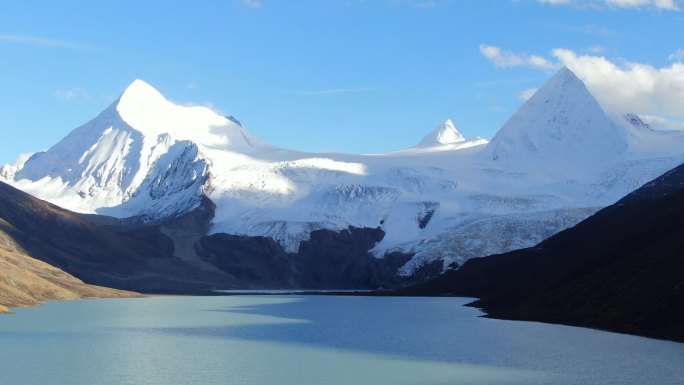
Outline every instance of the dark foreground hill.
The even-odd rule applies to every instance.
[[[684,341],[684,166],[679,166],[577,225],[546,240],[534,247],[468,261],[461,269],[449,272],[427,283],[404,290],[401,294],[422,295],[453,295],[479,297],[472,305],[484,309],[490,317],[520,320],[529,320],[599,328],[614,331]]]
[[[19,285],[19,277],[30,271],[60,286],[74,286],[73,280],[119,289],[151,293],[196,293],[207,292],[219,284],[223,278],[220,274],[200,270],[173,256],[173,248],[153,243],[155,234],[150,235],[143,232],[126,235],[107,230],[84,219],[78,215],[38,199],[0,182],[0,263],[4,264],[0,272],[0,300],[4,292],[9,297],[20,298],[19,292],[39,300],[63,298],[52,285],[46,291],[54,290],[55,296],[41,296],[39,287],[29,283],[33,278],[27,278],[27,285]],[[23,302],[13,303],[7,299],[6,304],[14,306]],[[59,275],[60,270],[69,274]],[[8,290],[13,289],[14,293],[10,295]],[[55,274],[63,278],[54,278]],[[23,301],[26,305],[32,302]],[[164,243],[161,237],[159,243]]]
[[[120,297],[136,296],[135,293],[86,284],[73,276],[51,265],[31,257],[20,247],[16,244],[8,234],[0,229],[0,313],[9,312],[9,307],[26,306],[32,306],[50,300],[69,300],[85,298]],[[0,219],[0,225],[6,226],[5,222]]]

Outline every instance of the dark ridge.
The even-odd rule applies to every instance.
[[[483,308],[490,317],[521,320],[529,320],[589,327],[652,337],[684,341],[684,226],[684,166],[679,166],[575,226],[557,234],[533,247],[497,255],[469,260],[458,270],[448,272],[431,281],[400,291],[403,295],[449,295],[479,297],[471,306]]]
[[[127,290],[151,293],[204,293],[218,287],[226,278],[216,273],[210,274],[199,270],[174,257],[168,240],[150,229],[142,229],[128,236],[109,231],[82,218],[76,214],[31,196],[0,181],[0,219],[0,229],[6,233],[32,257],[63,270],[87,283]]]
[[[302,241],[296,253],[287,253],[280,244],[268,237],[253,237],[223,234],[218,234],[202,237],[196,245],[196,251],[201,258],[225,272],[241,283],[241,288],[280,289],[369,289],[402,287],[425,279],[425,274],[437,275],[430,270],[410,278],[396,276],[396,271],[410,259],[413,255],[395,252],[387,254],[382,258],[376,258],[369,250],[384,237],[384,232],[379,228],[359,228],[351,227],[342,231],[318,230],[311,232],[309,240]]]

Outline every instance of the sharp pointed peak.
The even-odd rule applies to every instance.
[[[128,87],[148,87],[153,88],[149,83],[142,79],[138,78],[136,78],[130,83]]]
[[[525,102],[502,127],[491,142],[485,154],[495,160],[502,159],[530,159],[561,163],[570,161],[588,163],[624,152],[627,146],[624,132],[608,116],[582,80],[566,67],[562,68]]]
[[[143,101],[158,101],[162,100],[166,102],[166,98],[154,87],[142,79],[134,79],[126,88],[119,99],[119,103],[126,101],[134,101],[135,103],[139,103]]]
[[[426,147],[437,146],[462,142],[466,140],[458,130],[451,119],[447,119],[429,134],[424,137],[418,146],[421,147]]]
[[[555,74],[542,88],[554,88],[560,86],[566,87],[570,85],[574,85],[579,86],[586,89],[586,85],[584,83],[575,73],[565,66],[562,66]]]
[[[560,67],[556,73],[556,74],[571,75],[577,77],[575,76],[577,75],[566,66],[564,65]]]
[[[451,128],[449,129],[457,130],[454,123],[453,122],[450,118],[447,118],[439,127],[439,128],[446,129]]]

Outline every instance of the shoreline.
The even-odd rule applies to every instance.
[[[462,306],[478,308],[483,314],[478,317],[509,321],[534,322],[538,323],[582,328],[612,333],[621,334],[656,340],[680,343],[684,343],[684,340],[653,335],[633,333],[601,327],[582,324],[551,322],[541,319],[512,317],[501,314],[497,315],[495,311],[491,313],[486,309],[473,305],[478,299],[473,297],[452,295],[413,295],[399,294],[389,291],[357,290],[269,290],[238,290],[214,291],[205,293],[183,294],[161,294],[128,292],[115,289],[108,289],[122,295],[104,296],[91,296],[78,298],[50,299],[31,304],[4,305],[0,303],[0,314],[13,314],[13,308],[21,308],[38,307],[48,302],[65,301],[73,301],[101,299],[150,298],[179,297],[224,296],[228,297],[235,296],[341,296],[364,297],[402,297],[425,298],[466,298],[472,301]]]
[[[21,308],[30,308],[39,307],[48,302],[75,301],[95,299],[143,298],[153,296],[151,295],[108,288],[90,285],[93,289],[105,291],[112,295],[91,295],[79,296],[71,298],[45,298],[37,299],[32,297],[33,301],[25,301],[0,304],[0,315],[9,314],[14,314],[14,309]]]

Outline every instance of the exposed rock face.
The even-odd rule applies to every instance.
[[[232,283],[231,287],[258,288],[291,288],[296,287],[293,277],[294,273],[290,262],[283,248],[271,238],[265,237],[249,237],[224,234],[217,234],[201,238],[196,247],[197,254],[203,259],[231,276]]]
[[[34,198],[8,185],[0,183],[0,230],[25,254],[63,270],[89,283],[122,289],[156,293],[206,293],[213,290],[237,288],[374,289],[380,287],[394,287],[415,281],[397,277],[395,272],[411,257],[397,252],[379,260],[368,251],[385,236],[381,229],[353,228],[339,232],[327,230],[314,231],[309,240],[303,242],[298,253],[287,253],[282,246],[270,238],[238,236],[225,234],[205,235],[214,215],[214,204],[205,198],[197,209],[183,216],[154,225],[146,225],[134,218],[126,220],[100,216],[81,216]]]
[[[224,234],[216,234],[202,238],[197,246],[197,252],[204,259],[232,276],[241,287],[268,288],[343,289],[373,289],[381,287],[397,287],[411,281],[398,277],[395,272],[413,255],[397,253],[389,254],[381,259],[375,257],[368,251],[385,235],[381,229],[357,228],[352,227],[342,231],[318,230],[311,233],[310,239],[302,242],[297,253],[287,253],[281,245],[267,237],[249,237]]]
[[[577,225],[550,238],[534,247],[488,257],[469,260],[461,269],[447,273],[431,282],[405,290],[405,294],[473,296],[481,298],[472,305],[486,309],[489,316],[512,319],[532,320],[592,327],[662,338],[684,341],[684,222],[684,166],[679,166]]]

